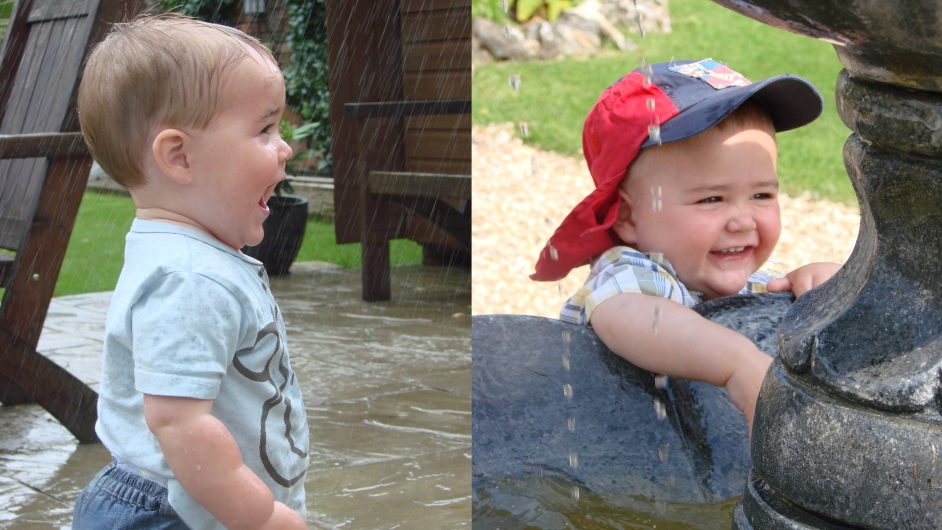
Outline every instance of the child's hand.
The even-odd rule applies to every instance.
[[[757,350],[755,355],[750,356],[748,362],[739,365],[727,382],[726,387],[730,400],[743,414],[747,422],[749,439],[751,440],[751,436],[756,404],[761,384],[773,359]]]
[[[274,510],[271,516],[259,530],[307,530],[307,525],[298,513],[288,507],[280,502],[274,502]]]
[[[809,264],[794,270],[789,273],[783,278],[776,279],[768,283],[767,287],[769,292],[785,292],[792,291],[797,298],[807,291],[819,285],[827,280],[840,269],[841,265],[833,263],[828,263],[823,262]]]

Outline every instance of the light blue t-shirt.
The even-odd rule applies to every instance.
[[[172,224],[135,219],[126,240],[125,261],[107,317],[102,380],[99,395],[97,433],[104,445],[118,458],[142,469],[144,476],[166,479],[170,504],[193,530],[224,528],[186,493],[174,478],[155,437],[144,422],[143,393],[214,400],[212,414],[223,422],[238,444],[244,462],[272,489],[275,499],[305,515],[304,477],[308,463],[309,432],[299,386],[289,361],[285,327],[262,264],[197,231]]]

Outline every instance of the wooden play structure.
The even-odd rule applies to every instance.
[[[426,261],[469,261],[471,249],[471,151],[470,140],[471,54],[470,0],[393,0],[381,2],[346,2],[327,0],[329,82],[331,97],[332,152],[334,164],[336,232],[338,243],[362,243],[363,300],[374,301],[391,299],[389,240],[406,237],[424,245]]]
[[[78,125],[75,101],[83,61],[91,45],[104,37],[109,23],[132,16],[138,4],[113,0],[17,0],[0,51],[0,250],[0,285],[4,290],[0,311],[0,402],[7,405],[35,402],[44,407],[82,442],[97,442],[95,431],[97,394],[69,372],[35,351],[92,164]]]

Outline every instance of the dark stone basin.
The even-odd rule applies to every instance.
[[[741,495],[751,466],[745,420],[729,401],[725,389],[672,377],[665,384],[656,384],[655,374],[636,367],[607,349],[591,329],[544,318],[514,315],[473,316],[472,409],[473,456],[471,469],[476,481],[496,480],[507,476],[523,479],[537,475],[557,477],[598,493],[637,496],[682,503],[713,503]],[[696,308],[706,317],[746,335],[772,356],[777,349],[777,328],[791,302],[791,294],[734,296],[704,304]],[[574,428],[570,431],[568,419],[574,419]],[[563,386],[571,387],[571,400]],[[659,417],[656,402],[663,404]]]

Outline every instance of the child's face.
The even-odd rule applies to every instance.
[[[270,198],[276,184],[285,178],[285,164],[292,154],[291,149],[278,133],[285,102],[285,90],[283,78],[277,67],[256,54],[238,62],[220,99],[225,108],[204,130],[188,131],[193,141],[188,160],[197,179],[191,191],[202,199],[200,210],[192,214],[201,226],[220,241],[235,249],[260,243],[263,236],[262,222],[270,215],[266,202]]]
[[[709,299],[735,294],[744,287],[748,277],[767,261],[781,232],[776,166],[777,152],[774,136],[762,127],[746,126],[708,132],[687,140],[644,150],[629,170],[629,176],[618,190],[625,203],[614,228],[621,238],[643,252],[661,252],[670,261],[682,282],[690,289],[701,291]]]

